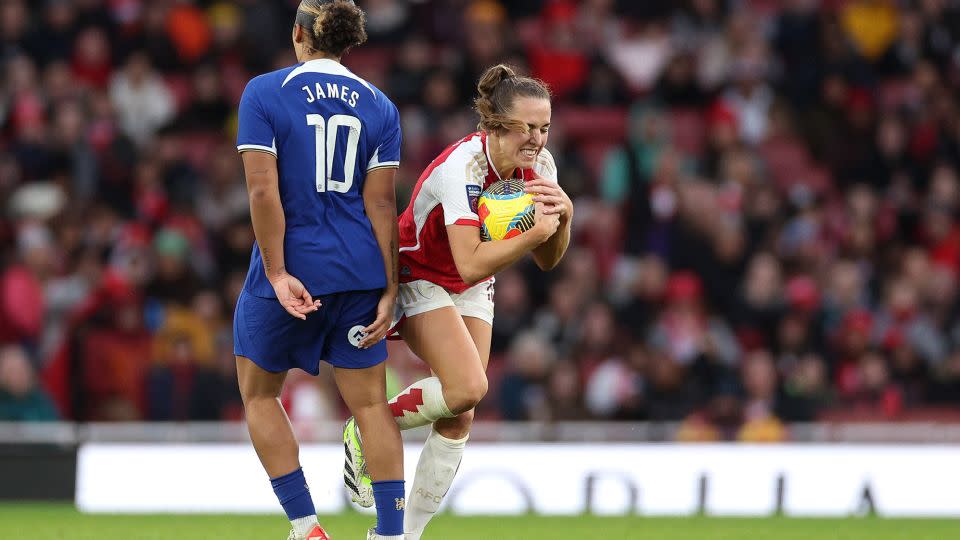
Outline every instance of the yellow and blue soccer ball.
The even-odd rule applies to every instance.
[[[498,181],[492,184],[484,191],[480,195],[477,205],[477,212],[479,217],[481,237],[483,241],[499,240],[512,238],[533,227],[534,223],[534,203],[532,195],[524,191],[524,181],[519,179],[509,179]]]

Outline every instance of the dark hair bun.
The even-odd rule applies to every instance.
[[[359,45],[365,42],[367,38],[365,27],[366,21],[364,12],[352,2],[334,2],[325,4],[320,7],[321,14],[315,18],[313,30],[314,42],[317,49],[340,57],[351,48]]]

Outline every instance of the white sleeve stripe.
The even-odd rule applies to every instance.
[[[382,162],[375,164],[368,167],[367,171],[373,170],[379,168],[383,168],[387,167],[398,168],[401,162],[398,161],[393,161],[389,162]]]
[[[249,151],[261,151],[265,152],[270,153],[276,156],[277,154],[276,148],[262,145],[250,144],[237,145],[238,152]]]
[[[380,147],[377,147],[368,162],[368,170],[379,165],[379,151]]]

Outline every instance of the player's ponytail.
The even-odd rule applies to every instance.
[[[480,117],[478,128],[485,131],[492,131],[508,129],[513,130],[526,131],[526,126],[510,118],[508,114],[512,111],[513,102],[516,97],[535,97],[549,100],[551,96],[549,90],[542,81],[528,77],[516,75],[515,71],[509,66],[502,64],[498,64],[487,69],[480,78],[477,88],[478,96],[474,102],[474,108]]]
[[[502,81],[516,76],[514,70],[508,66],[503,64],[499,64],[487,69],[482,76],[478,84],[478,92],[481,99],[485,98],[489,101],[493,94],[498,84]]]
[[[297,23],[301,25],[308,33],[312,46],[315,50],[331,54],[338,57],[346,53],[349,49],[365,42],[367,38],[365,27],[366,22],[365,13],[350,0],[302,0],[298,9]]]

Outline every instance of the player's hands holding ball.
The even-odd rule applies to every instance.
[[[571,200],[558,183],[537,176],[530,180],[526,181],[524,188],[526,192],[532,194],[535,203],[541,203],[545,206],[544,210],[544,214],[549,215],[556,215],[565,222],[571,218],[573,211],[573,205]]]
[[[543,203],[538,202],[534,204],[534,226],[526,234],[533,233],[538,235],[540,243],[546,242],[549,239],[556,233],[560,225],[560,220],[559,213],[547,213],[550,208]]]
[[[321,302],[313,299],[300,280],[296,278],[284,271],[268,278],[273,287],[278,300],[287,312],[292,316],[302,320],[306,320],[306,315],[319,309]]]

